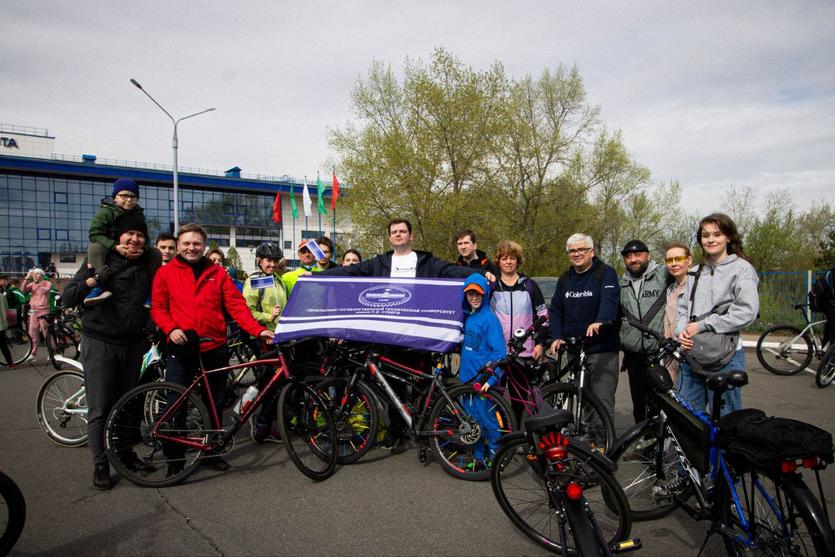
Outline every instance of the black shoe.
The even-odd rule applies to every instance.
[[[104,463],[96,464],[94,469],[93,484],[96,489],[101,490],[109,490],[112,486],[112,481],[111,481],[109,464],[106,462]]]
[[[224,471],[229,469],[230,465],[224,460],[219,456],[211,456],[202,460],[202,465],[210,469],[218,471]]]
[[[155,471],[156,467],[149,463],[142,460],[132,451],[123,456],[122,461],[126,468],[134,472],[141,472],[150,473]]]

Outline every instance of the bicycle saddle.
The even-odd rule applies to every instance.
[[[706,380],[706,386],[713,391],[724,390],[731,386],[736,387],[740,387],[746,385],[748,382],[748,374],[744,371],[726,371],[713,374]]]
[[[561,409],[545,408],[540,410],[533,416],[526,421],[525,426],[527,432],[530,433],[551,427],[567,425],[573,422],[573,417],[570,411]]]

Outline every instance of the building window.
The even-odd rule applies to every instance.
[[[55,240],[58,241],[68,241],[69,239],[69,230],[67,229],[57,229],[56,227],[55,232]]]
[[[40,240],[50,240],[51,238],[51,233],[50,229],[46,228],[37,228],[37,239]]]
[[[285,250],[292,249],[292,241],[285,240],[284,243],[284,248]]]
[[[54,192],[54,203],[57,204],[67,204],[67,193],[65,192],[56,192],[58,191]]]

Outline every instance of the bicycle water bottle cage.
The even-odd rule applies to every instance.
[[[740,387],[746,385],[748,382],[748,376],[746,372],[742,371],[727,371],[713,374],[707,379],[706,386],[713,391],[722,391],[726,390],[730,387]]]
[[[571,412],[562,409],[544,408],[526,421],[525,426],[527,432],[531,433],[552,428],[565,426],[573,422],[573,417]]]

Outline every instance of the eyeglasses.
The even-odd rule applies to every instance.
[[[592,249],[593,248],[585,247],[581,248],[569,249],[565,252],[570,255],[581,255],[586,253]]]
[[[130,193],[127,194],[119,193],[118,192],[117,197],[128,200],[133,199],[137,199],[138,197],[137,195]]]
[[[677,256],[673,257],[669,257],[664,260],[666,264],[680,264],[686,261],[689,257],[687,256]]]

